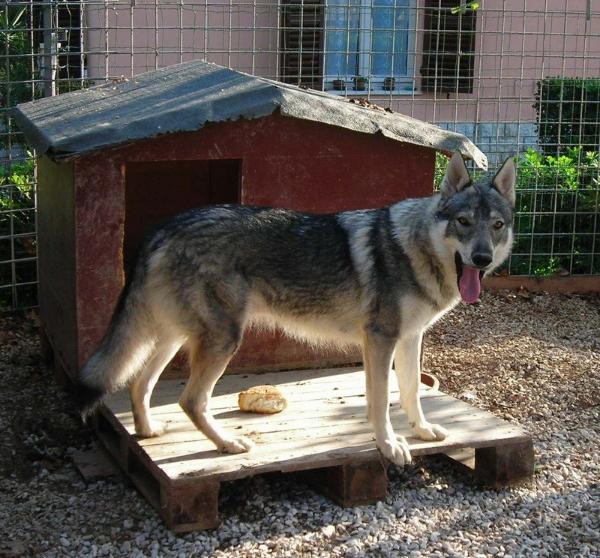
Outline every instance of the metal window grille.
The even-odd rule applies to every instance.
[[[507,268],[513,274],[600,274],[600,9],[592,0],[513,0],[481,0],[478,10],[464,0],[5,0],[0,12],[0,309],[12,309],[36,304],[36,202],[33,158],[10,116],[9,108],[19,102],[61,93],[199,57],[254,74],[352,97],[358,97],[467,135],[488,155],[492,168],[508,156],[518,156],[520,178],[515,248]]]

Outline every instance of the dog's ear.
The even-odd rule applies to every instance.
[[[471,178],[468,170],[460,153],[454,153],[448,164],[440,189],[442,198],[447,199],[471,184]]]
[[[514,208],[516,200],[515,185],[516,187],[516,169],[514,161],[512,157],[509,157],[503,164],[492,180],[492,184],[510,203]]]

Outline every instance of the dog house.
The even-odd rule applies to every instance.
[[[80,91],[19,105],[14,115],[38,155],[39,300],[42,328],[59,366],[72,375],[92,353],[104,333],[125,280],[126,271],[145,232],[177,212],[208,204],[233,203],[281,207],[314,212],[326,212],[382,206],[404,198],[431,195],[436,151],[458,151],[481,167],[487,166],[485,156],[464,136],[370,105],[259,78],[200,61],[192,61]],[[283,369],[334,365],[360,360],[360,356],[312,350],[281,335],[249,332],[231,367],[237,369]]]

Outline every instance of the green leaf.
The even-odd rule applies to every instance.
[[[476,11],[480,6],[480,2],[467,2],[466,4],[462,4],[451,8],[451,13],[454,15],[467,13],[465,12],[469,11]]]

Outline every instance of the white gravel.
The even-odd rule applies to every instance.
[[[526,427],[534,436],[537,474],[529,486],[494,491],[475,488],[469,478],[441,461],[426,459],[404,469],[390,468],[390,491],[384,503],[344,510],[301,484],[294,476],[274,475],[223,485],[221,528],[177,537],[166,530],[157,514],[122,476],[85,484],[69,459],[72,452],[89,446],[94,439],[74,418],[68,397],[56,386],[51,373],[40,365],[34,318],[0,318],[0,444],[0,556],[88,557],[101,556],[205,556],[226,557],[249,556],[327,556],[554,557],[600,557],[600,298],[502,293],[498,295],[485,294],[482,305],[460,307],[429,333],[426,344],[425,369],[439,376],[442,389]]]

